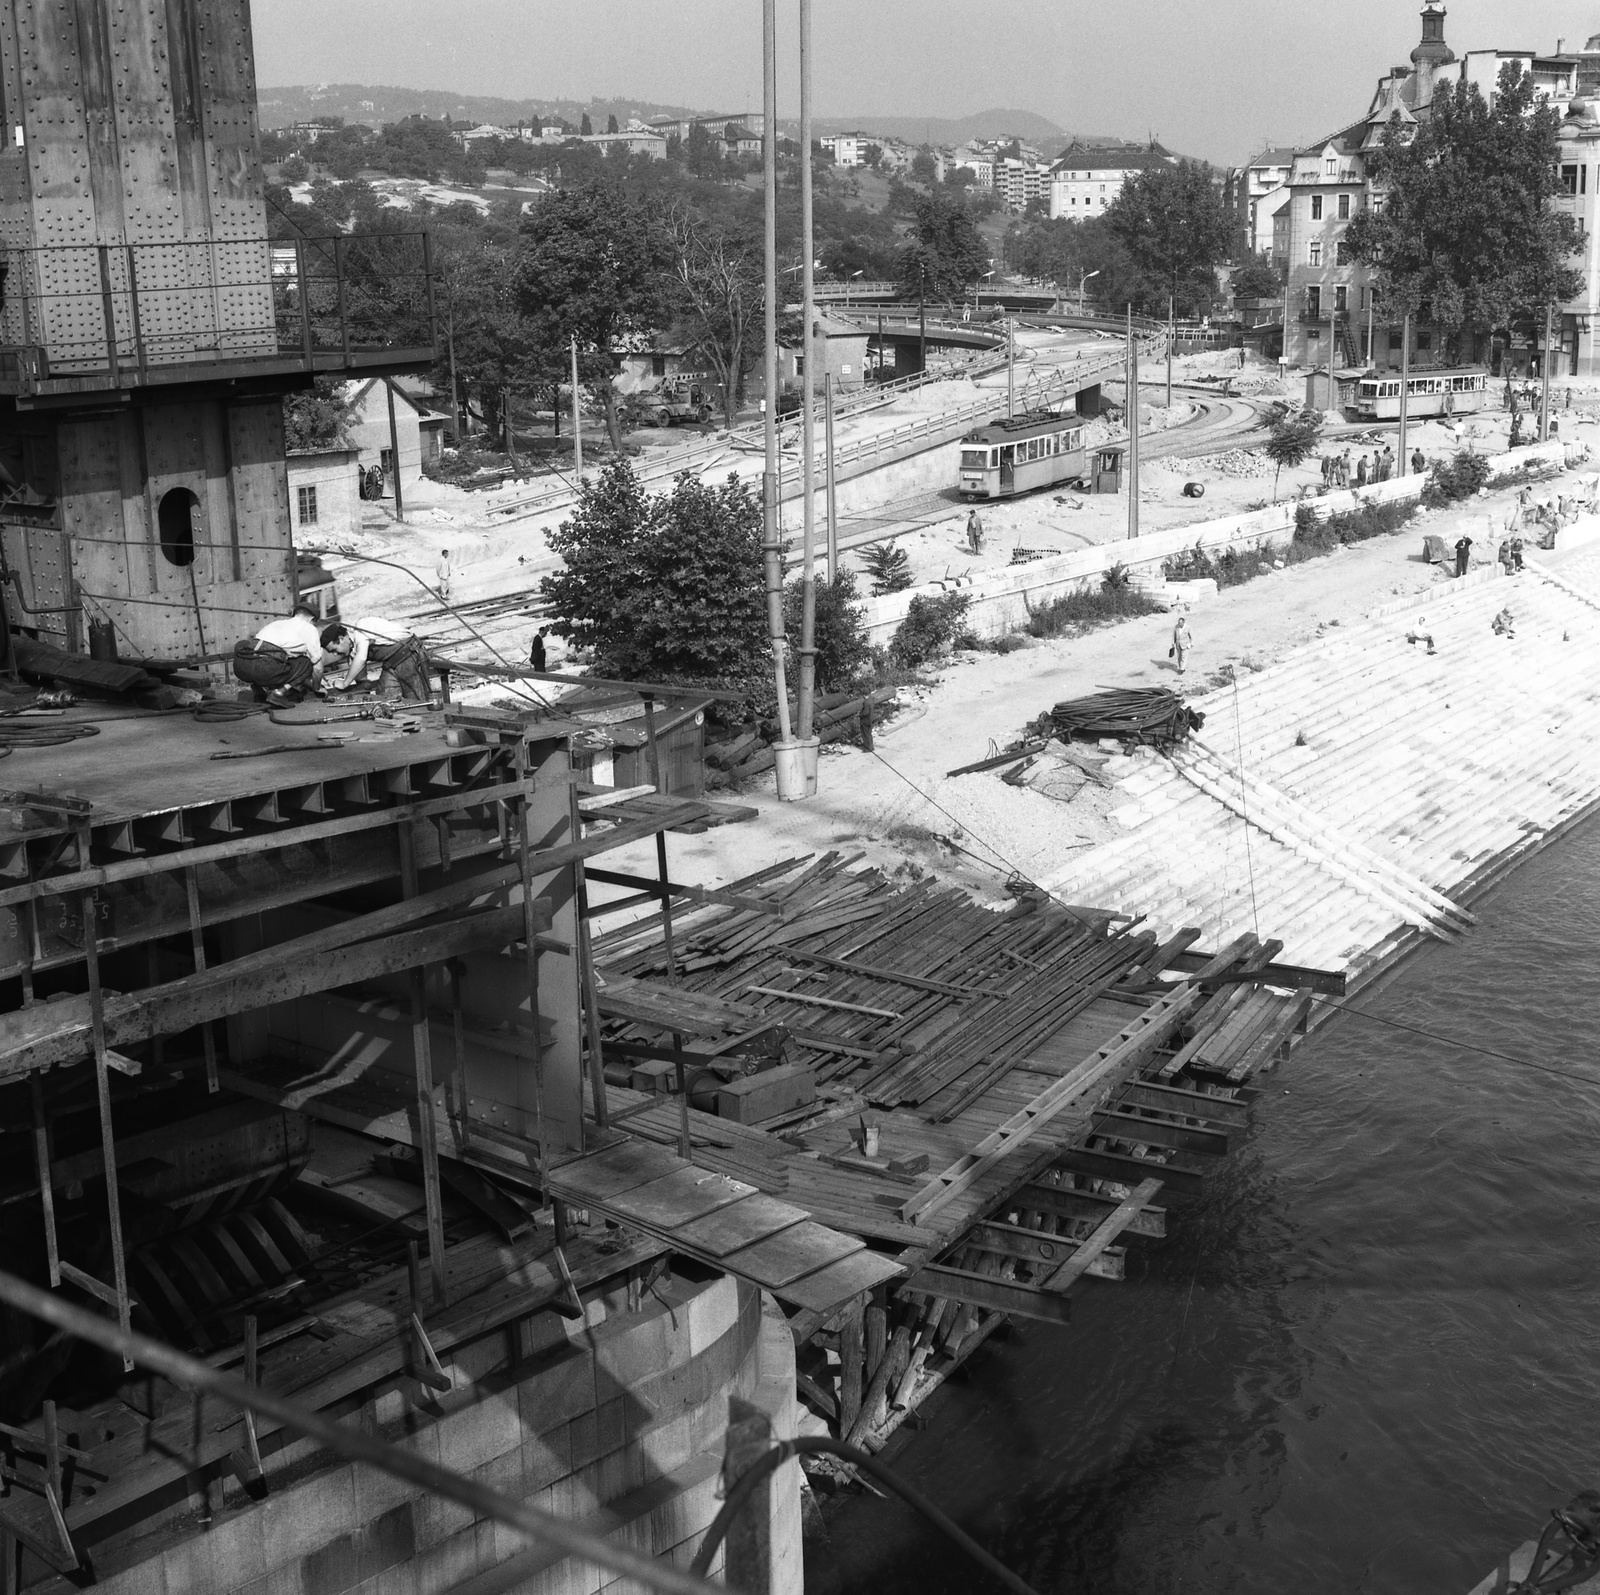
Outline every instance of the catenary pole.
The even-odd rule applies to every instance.
[[[764,182],[764,409],[763,542],[769,633],[772,650],[780,742],[787,744],[793,739],[787,698],[781,552],[777,520],[777,413],[778,391],[776,226],[776,0],[763,0],[764,104],[763,170]]]
[[[828,579],[831,585],[838,580],[839,565],[838,526],[835,486],[835,471],[834,406],[831,373],[824,373],[824,412],[825,422],[824,437],[826,500],[827,554]]]
[[[1405,471],[1408,457],[1407,442],[1409,360],[1411,337],[1411,319],[1409,311],[1403,315],[1398,439],[1401,471]]]
[[[1131,320],[1131,304],[1128,305],[1126,329],[1128,372],[1126,405],[1129,427],[1128,470],[1128,537],[1135,540],[1139,534],[1139,421],[1138,358]]]
[[[811,0],[799,0],[800,118],[800,157],[803,345],[805,353],[802,423],[802,604],[797,736],[803,741],[812,735],[815,680],[815,359],[819,344],[814,293],[814,248],[811,140]]]
[[[575,478],[581,482],[583,470],[578,356],[575,334],[571,341],[572,416],[574,444],[574,468]]]
[[[1545,318],[1544,333],[1541,351],[1542,378],[1539,429],[1539,442],[1548,441],[1549,433],[1550,406],[1551,346],[1553,334],[1553,308],[1547,303]]]

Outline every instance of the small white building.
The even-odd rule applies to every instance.
[[[386,385],[380,378],[346,384],[344,395],[349,404],[343,432],[357,453],[359,466],[364,473],[375,465],[383,469],[386,491],[391,491],[395,476],[395,459],[392,451]],[[424,455],[422,420],[427,408],[396,384],[394,393],[395,433],[398,441],[400,480],[403,491],[421,480]]]
[[[631,154],[643,154],[653,159],[665,159],[667,151],[667,140],[665,136],[649,129],[612,133],[593,134],[582,137],[582,143],[600,148],[603,153],[618,148],[624,149]]]
[[[353,447],[334,447],[317,450],[288,452],[286,462],[294,540],[310,544],[351,536],[362,528],[358,476],[358,450]]]
[[[1259,154],[1243,170],[1238,204],[1244,237],[1249,253],[1255,256],[1270,255],[1274,250],[1273,218],[1288,198],[1287,185],[1295,154],[1293,147],[1270,147]]]
[[[883,146],[883,140],[862,131],[823,135],[817,142],[833,155],[835,166],[841,168],[855,168],[866,164],[866,151],[869,145]]]

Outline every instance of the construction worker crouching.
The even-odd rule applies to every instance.
[[[319,688],[326,667],[344,656],[340,641],[346,637],[346,628],[336,623],[320,628],[309,606],[299,604],[291,617],[275,620],[236,644],[233,662],[235,678],[252,687],[254,699],[280,708],[301,701],[307,687]]]
[[[421,641],[401,625],[374,615],[349,621],[346,627],[351,645],[342,674],[328,682],[329,690],[344,692],[374,683],[378,697],[396,697],[409,702],[428,702],[429,694],[426,651]]]

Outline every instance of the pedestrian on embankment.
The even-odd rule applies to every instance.
[[[1421,475],[1426,473],[1426,457],[1419,446],[1413,453],[1411,460],[1411,467],[1414,474]]]
[[[1464,577],[1468,572],[1470,553],[1473,540],[1464,531],[1462,535],[1455,544],[1456,567],[1455,572],[1457,577]]]
[[[967,539],[972,553],[977,554],[982,553],[984,538],[984,529],[978,512],[974,506],[969,512],[966,528]]]
[[[1169,657],[1174,659],[1177,673],[1184,674],[1186,667],[1186,657],[1192,641],[1191,635],[1188,630],[1185,617],[1180,614],[1173,628],[1171,648],[1169,650]]]

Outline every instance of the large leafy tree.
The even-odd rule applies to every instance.
[[[1106,214],[1109,226],[1143,276],[1142,300],[1135,300],[1135,306],[1151,313],[1165,314],[1168,295],[1179,313],[1196,316],[1208,310],[1216,294],[1215,267],[1230,256],[1232,222],[1206,164],[1185,160],[1140,171],[1128,179]]]
[[[669,326],[674,312],[674,254],[661,206],[620,185],[602,181],[549,195],[525,222],[514,277],[517,304],[546,348],[561,350],[577,339],[581,381],[594,393],[604,410],[613,447],[620,451],[622,443],[614,379],[621,369],[621,352],[629,336],[646,336]]]
[[[1575,219],[1549,204],[1561,191],[1557,164],[1559,116],[1554,107],[1536,102],[1532,78],[1508,62],[1501,72],[1492,107],[1473,84],[1463,81],[1434,100],[1429,116],[1414,130],[1394,120],[1369,165],[1382,201],[1354,218],[1344,240],[1353,256],[1376,266],[1378,298],[1393,316],[1408,313],[1444,328],[1458,345],[1463,334],[1483,334],[1541,320],[1546,307],[1571,298],[1582,289],[1581,274],[1568,263],[1580,240]]]
[[[598,673],[621,678],[747,687],[761,701],[771,698],[771,687],[763,689],[768,655],[761,542],[762,514],[758,497],[734,476],[718,487],[684,472],[666,495],[647,494],[626,459],[617,459],[582,487],[576,513],[551,535],[551,546],[564,560],[564,569],[542,580],[542,593],[559,615],[551,629],[581,646],[595,649]]]
[[[760,239],[747,229],[718,226],[689,209],[679,209],[670,220],[675,273],[681,297],[681,329],[689,345],[708,359],[722,386],[725,423],[732,428],[737,417],[746,372],[758,356],[765,299]]]
[[[1081,284],[1087,296],[1119,311],[1128,303],[1144,304],[1150,296],[1147,280],[1105,218],[1098,215],[1079,221],[1063,218],[1018,221],[1008,231],[1005,242],[1007,264],[1025,275],[1058,283],[1068,301],[1074,304]]]
[[[990,250],[962,198],[936,192],[916,196],[911,240],[899,255],[897,274],[903,292],[909,295],[956,301],[990,268]]]

